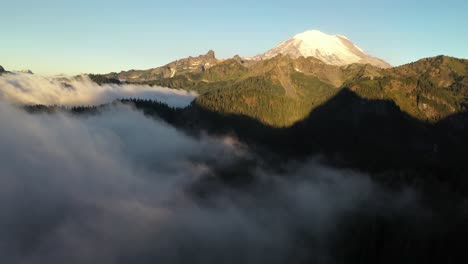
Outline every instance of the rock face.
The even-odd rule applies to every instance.
[[[0,64],[0,73],[4,73],[5,71],[5,70]]]
[[[158,79],[175,77],[177,75],[192,73],[200,73],[205,71],[218,63],[219,61],[215,56],[215,52],[211,50],[207,54],[196,57],[190,57],[178,60],[170,63],[164,66],[147,70],[137,70],[123,71],[119,73],[112,73],[107,75],[106,77],[118,79],[122,81],[133,82],[133,81],[138,82],[158,80]]]
[[[31,70],[25,69],[27,70],[23,70],[19,71],[19,73],[30,74],[34,74]]]
[[[278,55],[279,54],[288,55],[294,58],[298,58],[302,56],[307,57],[314,57],[330,65],[341,66],[347,65],[355,63],[368,64],[382,68],[389,68],[392,66],[384,61],[366,54],[363,50],[353,43],[346,37],[339,35],[329,35],[316,30],[310,30],[297,35],[263,54],[254,57],[255,60],[260,60],[269,59]]]

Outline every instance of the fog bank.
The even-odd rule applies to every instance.
[[[411,192],[394,195],[383,191],[366,176],[349,171],[327,168],[314,161],[288,165],[282,173],[272,171],[261,165],[260,159],[249,152],[247,147],[228,137],[210,137],[192,138],[161,122],[148,118],[126,105],[113,106],[98,115],[79,117],[60,113],[31,115],[6,103],[0,103],[0,232],[0,259],[6,263],[264,263],[300,262],[307,260],[315,260],[320,263],[334,263],[333,247],[338,230],[350,212],[361,211],[367,212],[380,211],[390,214],[398,212],[403,208],[418,211],[415,194]],[[240,188],[225,183],[226,176],[250,179],[250,183]]]
[[[34,105],[38,104],[45,105],[76,106],[85,106],[106,104],[118,99],[133,98],[154,100],[166,103],[171,106],[176,107],[184,107],[190,104],[198,94],[188,91],[145,85],[129,85],[105,84],[99,85],[90,80],[88,76],[68,77],[46,77],[24,73],[0,74],[0,99],[17,104],[30,105]]]

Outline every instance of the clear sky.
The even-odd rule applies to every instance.
[[[317,29],[329,34],[345,35],[370,54],[385,59],[395,66],[422,58],[441,54],[464,58],[468,58],[468,0],[385,1],[373,0],[350,1],[328,0],[289,0],[275,1],[247,0],[227,1],[199,0],[193,1],[167,0],[163,1],[147,0],[114,0],[110,1],[88,0],[0,0],[0,65],[11,70],[29,69],[40,74],[56,74],[101,73],[132,69],[145,69],[162,65],[179,58],[206,53],[210,48],[216,51],[217,57],[250,56],[263,52],[298,33],[311,29]]]

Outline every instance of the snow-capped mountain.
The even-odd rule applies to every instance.
[[[356,63],[370,64],[382,68],[388,68],[392,66],[381,59],[368,55],[360,48],[344,36],[338,35],[329,35],[317,30],[311,30],[299,34],[270,50],[263,54],[255,56],[253,59],[258,60],[268,59],[274,57],[279,54],[288,55],[297,58],[302,56],[307,57],[312,56],[328,64],[340,66]]]

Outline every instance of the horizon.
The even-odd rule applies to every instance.
[[[400,0],[389,3],[375,3],[365,0],[358,4],[341,1],[326,4],[315,1],[296,1],[284,8],[281,3],[260,1],[255,3],[244,1],[220,4],[214,1],[157,3],[145,0],[130,1],[105,1],[93,2],[88,0],[79,2],[46,0],[39,3],[27,0],[20,3],[10,2],[4,4],[5,15],[0,18],[0,22],[4,26],[4,48],[0,50],[0,64],[7,70],[30,70],[36,73],[46,75],[119,72],[134,69],[148,69],[164,65],[177,59],[204,54],[209,50],[215,50],[217,58],[230,58],[236,55],[248,57],[263,53],[295,35],[308,30],[319,30],[327,34],[345,36],[371,56],[381,58],[395,67],[424,58],[442,55],[460,58],[468,58],[468,50],[461,43],[468,43],[468,29],[461,26],[468,23],[468,18],[463,14],[468,6],[466,2],[453,0],[443,4],[436,1],[427,1],[422,10],[417,3],[404,3]],[[28,9],[22,8],[26,4]]]

